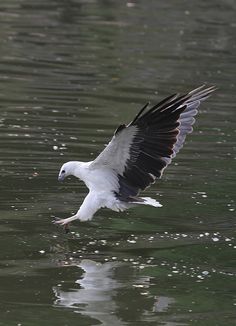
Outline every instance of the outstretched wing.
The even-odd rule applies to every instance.
[[[119,181],[119,189],[115,192],[118,199],[125,201],[129,201],[132,197],[137,196],[140,190],[143,190],[161,176],[166,167],[176,155],[182,147],[187,134],[192,132],[192,126],[195,121],[194,117],[201,102],[210,96],[216,87],[210,87],[206,89],[204,85],[186,94],[180,96],[176,94],[168,97],[148,110],[148,104],[145,105],[133,120],[127,125],[120,125],[115,132],[113,138],[107,146],[93,162],[90,167],[95,168],[101,167],[111,169],[117,174]]]

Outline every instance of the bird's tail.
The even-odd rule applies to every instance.
[[[132,202],[136,204],[150,205],[156,207],[162,207],[162,206],[159,202],[152,198],[148,197],[138,197],[139,200]]]

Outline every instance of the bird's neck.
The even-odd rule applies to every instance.
[[[71,165],[72,169],[71,174],[78,178],[82,180],[84,180],[84,177],[86,173],[87,167],[88,169],[88,163],[90,162],[86,162],[74,161],[75,162],[70,162],[72,163]]]

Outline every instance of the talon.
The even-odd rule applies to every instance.
[[[52,221],[53,224],[58,224],[61,219],[57,217],[55,217]]]
[[[57,224],[63,226],[64,229],[66,233],[69,233],[70,232],[69,227],[70,222],[75,220],[79,218],[77,217],[79,216],[75,215],[68,218],[64,219],[55,218],[53,222],[55,224]]]
[[[68,224],[66,221],[66,219],[63,219],[55,218],[53,222],[54,224],[58,224],[63,226]]]

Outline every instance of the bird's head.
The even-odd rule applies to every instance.
[[[74,173],[76,166],[76,162],[72,161],[69,162],[65,163],[64,163],[61,168],[59,173],[58,178],[59,181],[63,181],[67,176],[74,175]]]

